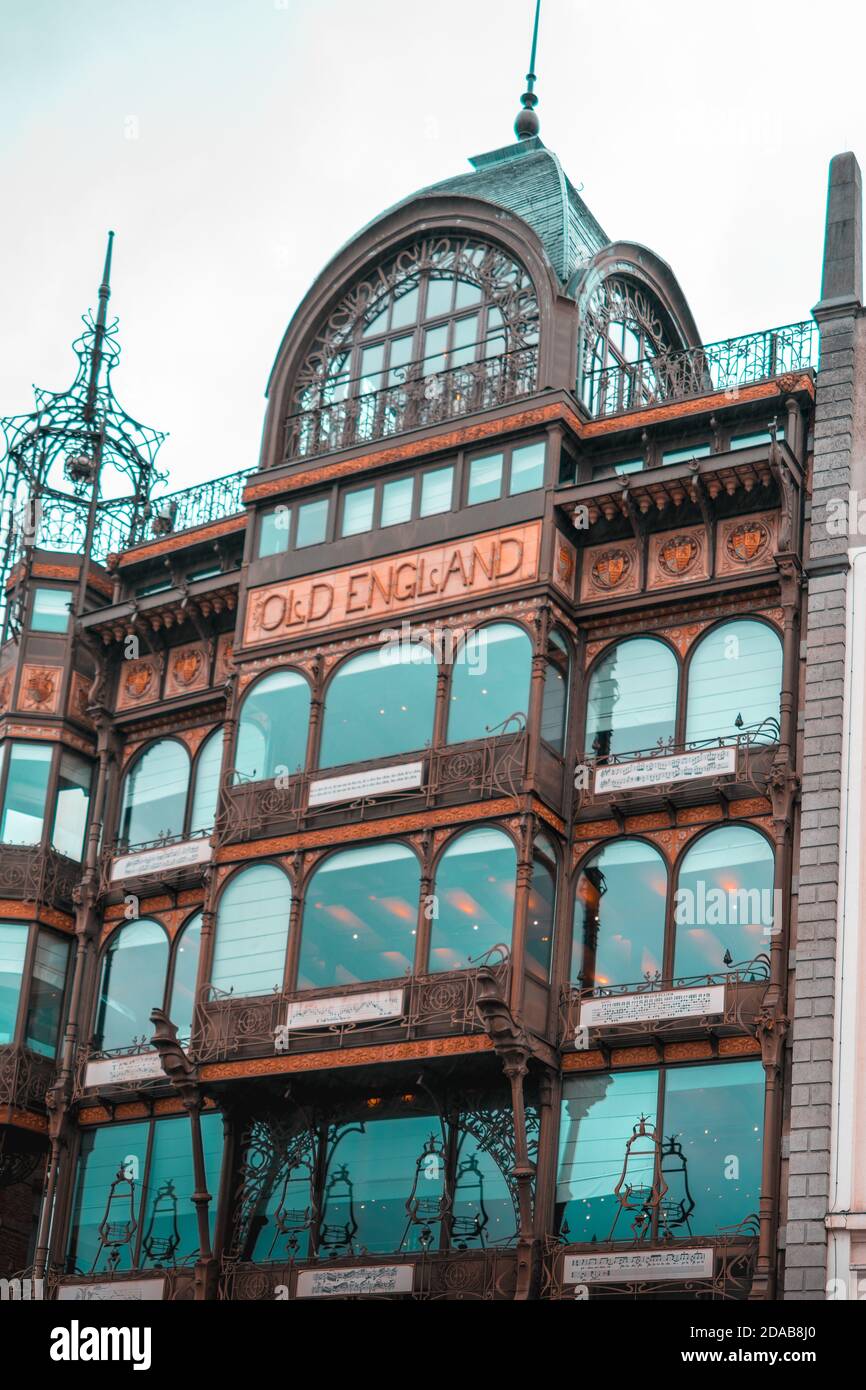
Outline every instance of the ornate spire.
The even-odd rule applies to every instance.
[[[528,139],[538,135],[540,128],[540,120],[534,109],[538,102],[534,89],[536,78],[535,67],[541,0],[536,0],[536,4],[529,70],[526,77],[527,89],[521,97],[522,108],[515,121],[514,130],[519,139]]]

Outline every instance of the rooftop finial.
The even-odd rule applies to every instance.
[[[541,0],[536,0],[535,14],[529,71],[526,78],[527,88],[521,98],[522,108],[515,121],[514,131],[520,140],[528,139],[538,135],[540,128],[540,120],[534,109],[539,101],[533,89],[536,80],[535,67]]]

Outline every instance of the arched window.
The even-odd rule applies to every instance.
[[[661,309],[651,294],[625,277],[611,277],[603,282],[594,293],[584,312],[583,398],[593,415],[604,414],[637,407],[658,398],[663,384],[652,367],[652,360],[673,346],[665,326]]]
[[[220,898],[217,912],[211,982],[214,989],[243,996],[268,994],[283,987],[291,905],[291,884],[285,873],[274,864],[261,863],[242,870],[230,880]]]
[[[432,921],[429,970],[433,972],[465,969],[470,962],[500,944],[510,948],[513,923],[517,858],[514,844],[504,832],[494,827],[483,827],[462,833],[450,842],[438,865],[435,883],[434,915]]]
[[[390,644],[352,657],[336,669],[326,692],[321,751],[318,765],[326,767],[385,757],[428,747],[432,737],[436,690],[437,668],[430,649],[418,642]]]
[[[649,749],[673,739],[676,727],[678,668],[674,653],[663,643],[655,639],[635,638],[618,643],[604,654],[592,673],[588,689],[585,745],[587,756],[620,756]]]
[[[172,982],[168,1011],[169,1017],[178,1028],[178,1036],[182,1042],[187,1042],[191,1036],[194,1011],[196,982],[200,950],[202,918],[202,913],[198,912],[186,922],[174,942]]]
[[[764,734],[768,741],[777,741],[782,671],[782,645],[778,634],[767,624],[750,618],[724,623],[713,629],[697,643],[689,665],[686,732],[687,742],[733,736],[740,727],[756,729],[765,723]]]
[[[310,687],[305,677],[293,669],[282,669],[272,673],[256,683],[247,694],[241,707],[235,757],[235,780],[263,781],[278,775],[281,769],[290,774],[303,769],[305,762],[310,703]]]
[[[141,919],[122,926],[110,938],[103,960],[93,1045],[99,1050],[109,1051],[131,1047],[137,1042],[152,1035],[150,1016],[153,1007],[163,1007],[169,952],[168,936],[160,924],[150,919]]]
[[[549,973],[555,918],[557,871],[557,861],[555,849],[546,835],[540,833],[535,836],[533,851],[533,871],[527,909],[526,944],[525,949],[528,962],[536,964],[546,978]]]
[[[218,728],[205,741],[200,750],[195,764],[189,834],[193,836],[212,830],[215,821],[223,753],[224,733],[223,728]]]
[[[183,834],[190,769],[189,755],[183,744],[173,739],[165,739],[151,745],[137,758],[125,777],[120,819],[120,841],[125,847],[143,844]]]
[[[701,836],[684,855],[678,876],[674,915],[676,938],[674,973],[679,978],[720,972],[749,963],[767,951],[772,928],[779,929],[774,890],[774,854],[767,840],[753,827],[730,823]]]
[[[667,870],[661,854],[645,841],[624,838],[610,843],[588,860],[579,874],[575,892],[573,948],[571,978],[583,988],[630,984],[661,977],[664,966],[664,944],[667,889]]]
[[[493,623],[470,633],[455,654],[451,684],[447,742],[453,743],[484,738],[490,732],[515,732],[515,727],[501,728],[512,715],[519,714],[525,718],[528,711],[532,655],[532,647],[529,637],[523,629],[511,623]]]
[[[361,846],[331,855],[317,867],[308,884],[305,899],[298,980],[301,989],[399,977],[413,969],[420,888],[420,865],[413,851],[398,841]]]
[[[568,645],[559,633],[551,631],[545,670],[545,679],[542,706],[541,737],[560,755],[564,752],[568,706],[568,694],[570,682],[570,657]]]

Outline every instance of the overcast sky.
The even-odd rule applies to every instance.
[[[286,324],[310,281],[335,250],[371,217],[419,187],[467,169],[468,156],[509,143],[527,69],[533,0],[65,0],[0,0],[0,103],[4,150],[0,362],[0,414],[30,409],[32,382],[62,390],[74,374],[69,346],[84,310],[95,303],[107,229],[116,230],[112,307],[119,317],[123,357],[113,379],[119,401],[132,415],[171,433],[161,455],[176,488],[251,465],[257,460],[267,377]],[[828,160],[847,148],[866,161],[866,103],[863,98],[864,6],[857,0],[736,0],[708,7],[692,0],[543,1],[537,70],[541,132],[609,236],[644,242],[673,265],[706,341],[806,318],[817,299]]]

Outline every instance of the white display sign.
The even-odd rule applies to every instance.
[[[166,1079],[158,1053],[151,1049],[144,1053],[88,1061],[85,1073],[85,1088],[159,1078]]]
[[[655,1280],[688,1280],[696,1278],[712,1278],[715,1254],[712,1248],[640,1250],[608,1254],[588,1254],[565,1256],[563,1282],[568,1285],[619,1282],[648,1279]]]
[[[160,1278],[94,1283],[64,1283],[59,1286],[57,1297],[61,1301],[159,1301],[163,1299],[164,1289],[164,1280]]]
[[[286,1022],[275,1029],[275,1047],[277,1052],[287,1050],[289,1032],[313,1028],[325,1028],[373,1022],[403,1017],[404,1009],[404,989],[400,989],[298,1000],[289,1003]]]
[[[343,1297],[352,1295],[398,1293],[411,1293],[414,1285],[414,1265],[381,1265],[366,1267],[326,1268],[300,1271],[298,1277],[296,1298]]]
[[[736,770],[736,746],[693,751],[679,754],[605,765],[595,770],[594,793],[598,794],[636,789],[730,773]]]
[[[634,1023],[724,1014],[725,985],[717,985],[661,992],[640,992],[583,1000],[580,1009],[579,1028],[592,1028],[618,1026]]]
[[[125,855],[114,860],[111,872],[111,881],[208,863],[212,856],[212,847],[209,839],[201,838]]]
[[[392,792],[418,789],[423,785],[423,761],[409,763],[367,770],[342,776],[320,779],[310,784],[308,807],[312,808],[336,802],[383,795]]]

